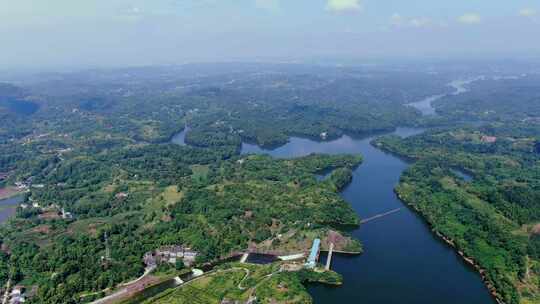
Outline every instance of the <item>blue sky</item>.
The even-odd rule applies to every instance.
[[[498,56],[533,56],[540,53],[540,1],[522,0],[255,0],[0,0],[0,66],[28,66],[131,65],[179,63],[191,61],[266,60],[286,59],[297,60],[321,57],[347,57],[365,60],[391,58],[438,58]]]

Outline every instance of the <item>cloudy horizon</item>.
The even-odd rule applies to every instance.
[[[69,66],[106,66],[176,64],[195,61],[296,60],[326,57],[367,59],[402,58],[467,58],[535,56],[540,53],[540,42],[536,38],[540,33],[540,5],[537,1],[517,0],[513,1],[457,0],[442,4],[427,0],[398,1],[394,0],[232,0],[228,1],[208,0],[157,0],[153,1],[131,0],[103,0],[87,1],[53,0],[49,1],[29,0],[0,0],[0,66],[5,68]]]

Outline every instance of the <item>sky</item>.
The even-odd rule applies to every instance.
[[[540,0],[535,0],[0,0],[0,68],[109,66],[180,64],[188,62],[245,61],[303,61],[321,58],[350,58],[362,61],[391,59],[516,57],[540,55]]]

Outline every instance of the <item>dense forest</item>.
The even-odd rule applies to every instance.
[[[381,148],[407,157],[417,161],[404,174],[396,190],[400,197],[413,208],[423,215],[436,232],[449,239],[456,248],[480,267],[485,278],[496,293],[505,303],[537,302],[540,297],[540,260],[538,254],[538,224],[540,220],[540,157],[535,148],[539,139],[540,131],[537,124],[517,123],[506,124],[498,123],[480,127],[434,130],[421,135],[405,139],[394,137],[384,137],[374,143]],[[463,174],[473,176],[471,181],[462,178]],[[456,175],[456,169],[462,173]]]

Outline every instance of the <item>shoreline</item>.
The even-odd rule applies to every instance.
[[[490,294],[495,301],[499,304],[506,304],[501,298],[501,297],[497,290],[493,285],[487,278],[486,274],[486,270],[481,267],[473,258],[468,256],[461,250],[456,246],[454,241],[450,238],[435,230],[430,222],[425,218],[420,210],[414,205],[406,202],[397,191],[393,190],[399,199],[405,205],[412,209],[415,213],[419,215],[422,219],[429,227],[432,233],[436,236],[448,246],[453,249],[454,253],[460,256],[463,262],[473,268],[479,274],[482,281]]]
[[[333,250],[333,253],[335,253],[343,255],[353,255],[351,256],[361,255],[364,253],[362,252],[347,251]],[[324,252],[327,253],[330,251],[326,249],[321,249],[320,252]]]

